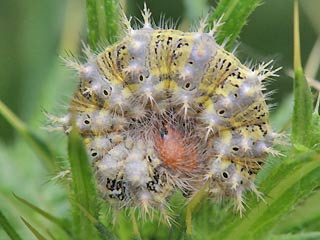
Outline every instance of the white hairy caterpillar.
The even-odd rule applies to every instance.
[[[202,23],[198,32],[183,32],[178,30],[153,28],[150,22],[150,11],[145,7],[143,14],[144,24],[141,29],[133,29],[126,18],[124,21],[126,37],[96,55],[86,48],[87,60],[84,64],[69,61],[69,65],[78,71],[80,81],[72,99],[69,109],[70,114],[58,120],[65,132],[69,132],[71,127],[70,115],[75,112],[76,124],[84,140],[95,174],[98,188],[103,198],[118,208],[127,207],[141,207],[146,214],[153,208],[160,209],[169,221],[166,204],[172,193],[178,188],[188,197],[195,193],[207,182],[209,196],[219,199],[229,197],[236,199],[236,207],[240,213],[244,210],[243,203],[243,193],[249,189],[260,196],[254,183],[255,176],[263,165],[269,153],[277,154],[273,147],[277,135],[271,128],[269,122],[269,112],[263,91],[265,79],[275,76],[277,70],[267,69],[270,62],[251,69],[242,64],[233,54],[228,52],[215,41],[214,34],[219,23],[209,32],[204,32],[205,27]]]

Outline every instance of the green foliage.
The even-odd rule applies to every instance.
[[[246,23],[248,18],[254,10],[258,7],[262,0],[220,0],[219,4],[213,13],[209,18],[210,27],[212,27],[212,23],[216,20],[220,19],[222,16],[222,20],[224,23],[219,30],[217,42],[221,43],[228,39],[226,46],[226,48],[230,50],[234,42],[237,38],[242,29]]]
[[[89,44],[92,49],[96,49],[96,44],[99,38],[99,26],[97,10],[98,11],[97,5],[97,1],[93,0],[87,0],[86,3],[87,16],[88,28],[88,40]]]
[[[83,143],[74,126],[68,138],[68,156],[70,168],[70,179],[65,179],[71,211],[66,213],[63,218],[57,217],[23,198],[15,196],[22,205],[33,211],[21,220],[37,239],[118,239],[195,239],[261,239],[266,238],[274,240],[313,239],[320,239],[320,219],[318,201],[320,197],[318,190],[320,183],[320,118],[317,112],[312,113],[313,103],[313,98],[301,65],[297,1],[295,1],[294,29],[295,33],[294,38],[294,105],[292,117],[292,132],[291,137],[293,145],[280,146],[279,150],[284,155],[280,157],[272,157],[258,175],[257,182],[260,191],[264,193],[266,202],[257,200],[255,196],[249,194],[246,201],[249,207],[243,219],[232,212],[231,204],[227,202],[220,205],[205,200],[203,191],[191,201],[187,208],[181,204],[183,197],[176,193],[170,203],[174,209],[177,223],[171,227],[153,222],[144,222],[133,211],[129,213],[121,211],[117,214],[116,224],[112,226],[111,215],[107,211],[105,204],[100,204],[92,172]],[[115,41],[118,35],[119,15],[119,7],[115,0],[86,0],[86,7],[88,27],[88,41],[92,49],[97,49],[99,42],[107,40],[111,43]],[[250,15],[261,2],[257,0],[221,0],[208,21],[209,25],[223,15],[224,24],[220,29],[218,40],[221,44],[229,36],[227,48],[231,48]],[[0,100],[0,113],[15,129],[31,147],[34,152],[42,161],[50,174],[55,174],[58,167],[57,154],[50,149],[49,143],[43,140],[32,130],[16,116]],[[0,224],[11,239],[21,239],[10,221],[0,211]],[[287,102],[280,108],[275,124],[280,128],[287,124],[279,120],[288,110]],[[51,224],[45,225],[38,224],[33,214],[39,215]],[[195,2],[185,0],[188,7],[193,8]],[[306,205],[301,204],[305,200],[310,202]],[[205,6],[204,0],[200,2],[201,6]],[[311,214],[304,217],[305,211]],[[192,9],[187,9],[189,16]],[[13,202],[14,208],[19,204]],[[305,231],[300,232],[301,225]],[[287,218],[295,220],[287,222]],[[58,231],[52,225],[58,226]],[[173,206],[182,206],[177,209]]]
[[[10,109],[0,100],[0,113],[21,135],[36,153],[42,162],[48,169],[52,171],[56,168],[56,163],[53,152],[52,151],[49,147],[47,143],[46,143],[42,140],[32,131],[16,116],[12,113]]]
[[[36,206],[24,199],[16,195],[13,196],[22,203],[30,208],[34,211],[41,215],[45,218],[54,223],[62,229],[64,230],[67,235],[71,236],[71,233],[69,229],[70,228],[69,224],[65,221],[56,217],[45,211]]]
[[[98,217],[98,206],[97,195],[93,176],[91,167],[88,162],[87,155],[84,145],[80,136],[77,132],[75,125],[74,125],[69,136],[68,143],[68,152],[72,178],[71,187],[71,199],[73,219],[73,230],[76,235],[78,239],[93,239],[97,238],[97,233],[96,229],[92,224],[89,219],[78,207],[83,207],[91,215],[96,218]]]
[[[96,50],[99,44],[104,41],[108,41],[109,43],[113,43],[116,39],[118,31],[119,9],[115,0],[86,0],[86,5],[88,25],[88,38],[89,44],[92,49]]]
[[[21,218],[23,222],[30,230],[36,238],[38,240],[47,240],[47,238],[46,238],[34,227],[27,221],[22,217]]]
[[[14,240],[20,240],[21,238],[17,233],[14,228],[9,222],[0,210],[0,224],[6,232],[11,239]]]
[[[223,228],[216,237],[226,239],[234,239],[238,237],[240,239],[262,239],[274,225],[278,223],[285,213],[291,211],[293,206],[306,197],[320,184],[319,176],[320,172],[319,154],[313,152],[309,152],[299,155],[295,155],[282,160],[283,162],[277,166],[271,166],[261,175],[268,174],[259,184],[259,188],[266,196],[267,204],[263,201],[258,202],[252,196],[248,200],[248,204],[250,207],[244,219],[237,219],[224,224]]]
[[[118,24],[119,18],[119,5],[118,7],[116,3],[117,1],[115,0],[104,0],[105,21],[105,25],[104,23],[106,35],[106,39],[111,43],[115,42],[117,40],[118,32],[118,28],[119,22]]]
[[[312,96],[310,88],[304,74],[301,63],[300,50],[300,40],[298,3],[299,1],[295,0],[294,17],[294,109],[292,119],[292,138],[293,144],[301,144],[307,147],[311,147],[312,142],[311,141],[310,135],[312,135],[313,128],[312,117],[312,107],[313,109],[312,100]]]

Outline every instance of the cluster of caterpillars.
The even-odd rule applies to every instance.
[[[215,41],[214,33],[219,23],[209,32],[204,31],[206,26],[203,22],[197,32],[187,32],[171,29],[152,28],[149,10],[145,7],[143,14],[144,24],[141,29],[133,29],[128,19],[124,18],[125,34],[121,40],[97,54],[85,49],[87,59],[86,63],[68,62],[70,66],[78,71],[80,82],[71,101],[68,115],[56,120],[67,134],[71,128],[71,113],[75,115],[76,125],[85,142],[96,177],[98,188],[103,198],[116,207],[141,207],[145,213],[152,209],[159,209],[166,214],[168,199],[175,190],[179,189],[188,197],[192,197],[207,182],[207,192],[210,197],[218,199],[234,198],[240,214],[243,210],[243,193],[249,189],[259,195],[254,183],[255,175],[259,172],[269,153],[274,154],[278,153],[272,148],[277,134],[270,128],[268,107],[265,101],[266,97],[263,81],[273,76],[278,69],[272,70],[267,68],[270,63],[262,64],[255,68],[251,69],[242,64],[233,54],[228,52]]]

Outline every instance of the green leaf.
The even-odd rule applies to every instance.
[[[312,134],[310,136],[310,141],[312,148],[319,152],[320,152],[320,117],[318,113],[319,112],[314,112],[312,116]]]
[[[240,33],[242,29],[246,23],[248,18],[251,14],[260,4],[262,0],[220,0],[218,5],[213,13],[209,18],[210,27],[212,28],[214,20],[219,20],[222,16],[223,25],[218,29],[219,31],[217,38],[217,42],[221,44],[223,42],[227,39],[229,39],[225,49],[230,49]]]
[[[71,236],[71,231],[70,233],[69,228],[67,224],[62,220],[41,209],[37,207],[31,203],[24,199],[14,194],[13,194],[16,199],[17,199],[24,204],[29,207],[33,210],[41,215],[53,223],[54,223],[60,227],[62,229],[70,236]]]
[[[320,239],[320,232],[308,232],[306,233],[292,234],[276,235],[271,237],[270,240],[316,240]]]
[[[100,234],[102,240],[116,240],[117,238],[108,230],[104,224],[103,224],[89,213],[86,209],[84,209],[81,205],[77,204],[79,208],[88,219],[96,228]]]
[[[116,42],[118,34],[119,10],[117,5],[117,1],[113,0],[86,0],[86,4],[88,27],[88,36],[89,44],[92,49],[96,50],[99,42],[107,41],[110,43]]]
[[[307,152],[288,157],[280,164],[272,164],[264,169],[263,170],[261,182],[259,185],[262,192],[266,194],[267,198],[266,197],[267,204],[263,202],[257,202],[254,196],[249,197],[247,204],[251,208],[246,212],[246,217],[241,219],[237,218],[224,223],[223,229],[218,234],[214,234],[215,239],[260,239],[266,236],[272,229],[282,217],[292,210],[297,203],[310,195],[313,190],[320,185],[320,163],[319,161],[320,155],[314,152]]]
[[[204,197],[207,197],[208,193],[207,195],[206,189],[208,188],[209,184],[208,180],[198,192],[196,195],[192,197],[187,206],[186,217],[186,231],[189,236],[192,232],[192,213],[194,210]]]
[[[311,140],[312,130],[313,132],[312,115],[313,101],[311,91],[307,81],[304,74],[301,63],[300,49],[299,12],[298,6],[298,2],[299,1],[295,0],[294,5],[294,105],[292,121],[292,142],[295,144],[301,144],[311,148]]]
[[[320,195],[320,191],[317,191],[310,196],[306,201],[301,202],[297,208],[285,218],[280,221],[277,225],[275,229],[275,233],[295,233],[300,232],[303,228],[303,231],[309,230],[312,231],[320,229],[320,207],[319,203]],[[287,220],[290,219],[290,221]]]
[[[106,38],[109,42],[110,43],[114,43],[117,39],[118,34],[119,16],[119,9],[117,5],[117,1],[113,0],[104,0],[105,24],[106,32]]]
[[[0,100],[0,113],[13,127],[25,140],[31,147],[38,157],[42,160],[43,164],[47,167],[48,170],[53,171],[57,168],[57,167],[53,151],[49,148],[49,146],[27,127],[6,105]]]
[[[21,238],[17,233],[14,228],[9,222],[3,214],[1,210],[0,211],[0,225],[12,240],[21,240]]]
[[[92,49],[96,50],[96,45],[99,38],[99,27],[98,22],[97,5],[96,0],[86,0],[86,5],[87,19],[88,27],[87,25],[88,31],[88,38],[89,44],[91,48]]]
[[[72,178],[72,182],[71,186],[72,190],[71,202],[73,209],[73,220],[74,230],[79,239],[99,239],[97,236],[97,232],[94,226],[83,212],[84,211],[79,211],[79,205],[83,207],[91,215],[95,218],[98,218],[98,204],[94,178],[92,173],[92,169],[88,161],[87,154],[83,143],[81,137],[78,133],[74,124],[68,139],[68,154],[71,168]]]
[[[29,229],[38,240],[48,240],[38,231],[28,222],[22,217],[21,218],[24,223]]]

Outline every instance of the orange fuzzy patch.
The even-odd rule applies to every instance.
[[[166,125],[160,129],[159,133],[155,137],[155,148],[161,161],[166,165],[172,169],[176,170],[180,170],[186,172],[192,172],[197,169],[198,165],[198,155],[196,150],[195,143],[188,141],[182,132]]]

